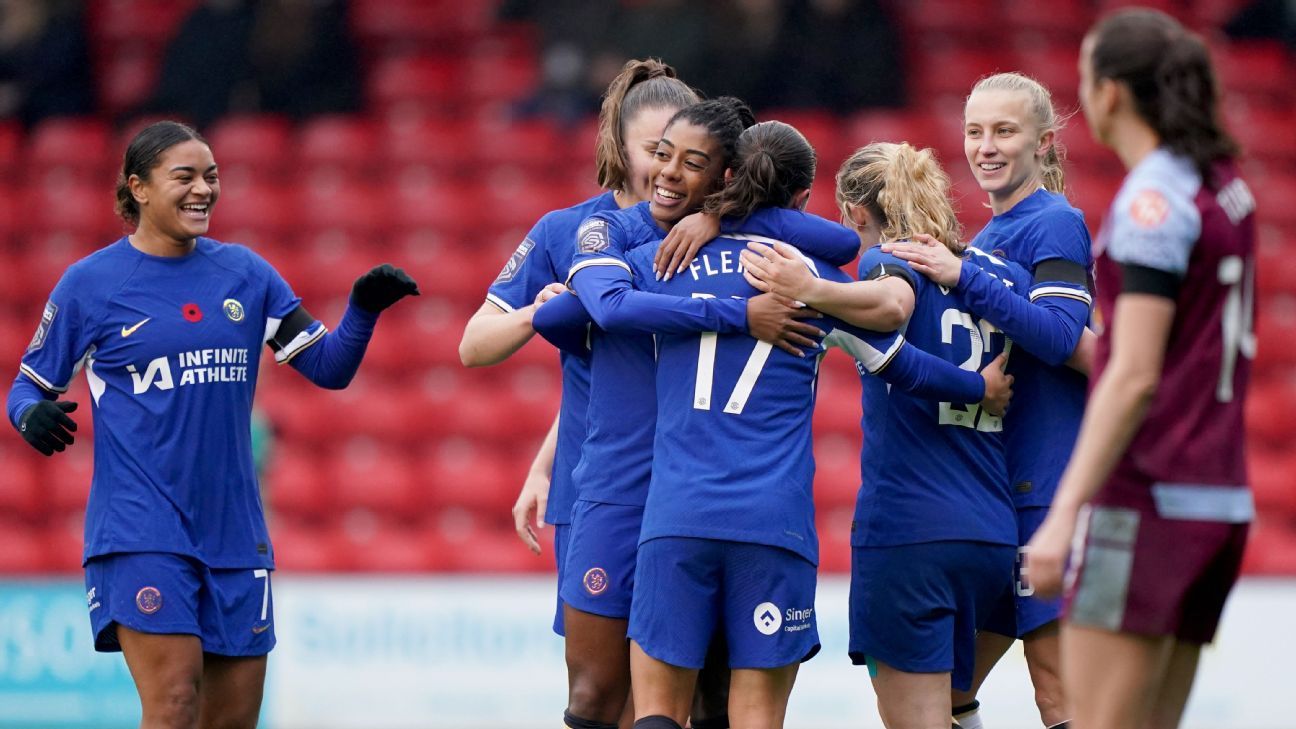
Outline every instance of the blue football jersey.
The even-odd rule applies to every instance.
[[[979,406],[932,401],[894,390],[876,378],[863,377],[863,425],[862,480],[852,533],[854,547],[891,546],[946,540],[962,540],[1017,545],[1015,513],[1007,479],[1002,436],[1002,419],[980,410]],[[861,279],[892,275],[903,277],[915,287],[915,307],[903,333],[909,343],[970,371],[980,371],[1011,344],[986,320],[974,318],[963,309],[958,294],[914,273],[907,263],[874,247],[862,255],[859,267]],[[1005,285],[1024,294],[1032,282],[1022,267],[973,250],[970,259]]]
[[[1088,378],[1068,367],[1049,365],[1022,347],[1013,352],[1009,371],[1016,377],[1010,414],[1005,418],[1004,429],[1008,473],[1017,507],[1048,507],[1077,440],[1087,396]],[[1003,214],[996,215],[970,243],[973,247],[1019,264],[1031,271],[1038,271],[1041,263],[1059,260],[1077,264],[1085,273],[1094,270],[1090,237],[1081,212],[1069,204],[1064,196],[1041,189]],[[1091,272],[1087,287],[1048,281],[1037,275],[1030,296],[1032,302],[1055,296],[1074,301],[1078,294],[1088,299],[1093,287]]]
[[[617,210],[615,196],[609,191],[571,207],[550,212],[538,221],[512,255],[488,291],[487,300],[507,312],[529,305],[547,284],[565,281],[572,264],[576,231],[581,222],[597,212]],[[588,361],[561,351],[562,393],[559,416],[559,427],[545,518],[548,524],[569,524],[576,490],[572,478],[586,434],[586,416],[589,406],[590,371]]]
[[[261,347],[277,333],[279,323],[301,303],[277,271],[248,248],[199,237],[193,254],[177,258],[150,256],[136,249],[124,238],[70,266],[52,293],[38,335],[22,359],[21,374],[52,393],[64,392],[78,368],[84,367],[91,395],[95,430],[94,471],[85,519],[85,558],[117,552],[165,552],[190,556],[214,568],[268,568],[274,565],[252,459],[250,419]],[[324,326],[316,322],[274,355],[281,364],[325,334]]]
[[[820,356],[796,357],[745,334],[708,332],[658,336],[657,386],[658,417],[651,483],[640,541],[669,536],[697,537],[766,544],[791,550],[813,562],[819,561],[812,491],[814,467],[810,430]],[[630,253],[631,266],[649,289],[681,297],[746,299],[759,293],[743,277],[739,257],[751,236],[721,237],[707,244],[684,272],[667,282],[654,282],[649,271],[654,247],[648,246]],[[852,328],[828,316],[813,322],[827,333],[825,344],[839,344],[857,357],[869,372],[884,368],[904,343],[898,333],[879,334]],[[825,260],[806,258],[807,265],[819,276],[840,281],[850,280]]]
[[[587,433],[574,474],[578,500],[642,507],[645,501],[652,467],[652,439],[656,419],[654,343],[651,333],[613,333],[590,327],[590,400],[587,415]],[[665,235],[648,213],[646,205],[637,205],[623,210],[599,213],[583,222],[573,237],[575,256],[568,281],[579,297],[581,293],[579,272],[584,268],[606,266],[623,267],[626,253],[646,243],[658,241]]]

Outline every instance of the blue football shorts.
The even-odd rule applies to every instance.
[[[96,650],[109,653],[122,650],[117,638],[118,624],[144,634],[193,634],[201,639],[203,651],[219,655],[244,657],[265,655],[275,646],[270,569],[213,569],[190,557],[168,553],[118,553],[90,558],[84,567],[88,606]]]
[[[1015,551],[1014,546],[962,541],[940,541],[910,545],[853,548],[849,608],[850,632],[849,655],[858,666],[872,658],[900,671],[915,673],[950,673],[953,688],[969,690],[974,669],[975,635],[991,609],[1010,589]]]
[[[727,644],[731,669],[771,669],[807,660],[818,652],[820,645],[814,612],[817,566],[792,551],[768,545],[684,537],[665,537],[648,540],[640,546],[636,582],[641,588],[635,593],[628,634],[650,656],[673,666],[701,669],[716,632],[721,630]]]
[[[629,618],[634,585],[636,558],[644,507],[601,503],[577,500],[573,508],[573,515],[560,588],[560,597],[565,604],[581,611],[610,618],[623,619]]]
[[[1048,507],[1032,507],[1017,509],[1019,544],[1015,566],[1013,587],[990,612],[982,630],[1019,639],[1035,630],[1059,619],[1062,612],[1062,598],[1043,599],[1035,596],[1028,572],[1023,570],[1026,545],[1047,516]]]

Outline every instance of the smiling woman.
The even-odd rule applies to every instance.
[[[204,238],[221,188],[212,149],[193,129],[175,122],[159,122],[141,131],[128,145],[117,187],[117,211],[136,231],[70,266],[53,291],[8,397],[7,415],[26,441],[48,456],[73,444],[75,402],[57,401],[79,368],[87,372],[96,424],[95,467],[85,521],[86,590],[99,598],[89,608],[96,650],[123,652],[141,699],[144,726],[194,727],[199,721],[248,728],[257,725],[268,652],[275,646],[270,572],[275,568],[251,456],[251,407],[262,344],[322,388],[344,388],[356,372],[380,312],[418,288],[401,270],[385,264],[359,277],[338,330],[330,332],[309,314],[277,271],[248,248]]]

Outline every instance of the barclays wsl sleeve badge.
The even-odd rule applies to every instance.
[[[58,311],[58,306],[51,301],[47,301],[39,325],[27,349],[28,352],[40,349],[43,345]]]
[[[497,277],[495,283],[504,283],[512,280],[520,269],[525,259],[534,248],[536,243],[527,237],[518,247],[511,256]]]
[[[601,252],[610,246],[607,221],[597,218],[592,218],[582,223],[578,230],[577,236],[578,244],[578,252],[587,254]]]

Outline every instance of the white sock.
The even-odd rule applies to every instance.
[[[954,717],[962,729],[984,729],[984,726],[979,715],[979,702],[974,702],[970,710],[955,715]]]

